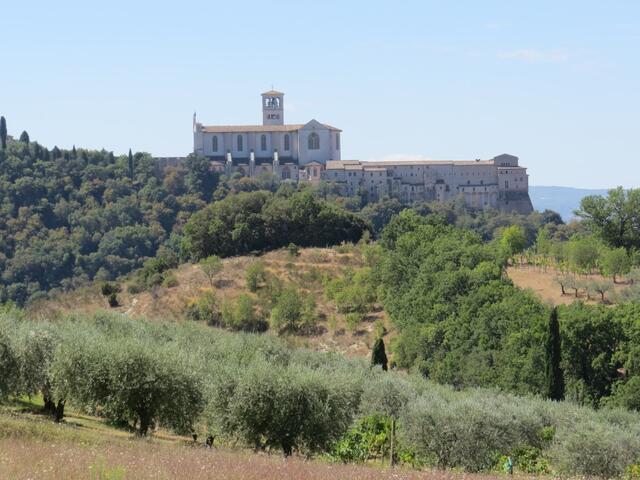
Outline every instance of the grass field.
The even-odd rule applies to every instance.
[[[267,480],[296,479],[305,480],[336,479],[365,480],[425,480],[470,479],[489,480],[495,477],[436,471],[421,472],[409,470],[383,468],[377,465],[360,466],[335,464],[321,461],[309,461],[302,458],[285,459],[279,455],[258,454],[248,451],[219,448],[207,449],[185,437],[177,437],[161,432],[148,439],[140,439],[127,432],[109,427],[97,419],[70,412],[64,422],[56,424],[46,417],[31,412],[33,405],[24,403],[0,410],[0,479],[22,480],[87,479],[97,480],[146,479],[214,479]]]
[[[555,279],[560,275],[556,270],[550,268],[544,271],[532,266],[510,266],[507,271],[508,276],[518,288],[528,289],[535,293],[538,297],[547,303],[554,305],[566,305],[574,302],[580,300],[586,303],[595,304],[600,303],[598,298],[587,299],[583,291],[579,292],[577,299],[572,290],[568,290],[566,294],[562,295],[561,288]],[[619,290],[628,286],[623,283],[614,284],[614,290]],[[601,280],[604,278],[599,275],[590,275],[588,279],[595,280]]]

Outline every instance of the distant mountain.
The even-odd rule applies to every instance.
[[[594,195],[606,195],[609,189],[584,189],[567,187],[545,186],[529,186],[529,192],[533,207],[537,210],[542,211],[546,209],[554,210],[562,216],[563,220],[568,221],[575,217],[573,211],[578,209],[581,199],[587,196]]]

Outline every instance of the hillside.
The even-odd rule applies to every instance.
[[[559,213],[565,222],[569,221],[575,217],[573,213],[579,206],[582,198],[591,195],[607,195],[608,189],[587,189],[567,187],[549,186],[529,186],[529,194],[535,210],[542,211],[549,209]]]
[[[361,267],[364,261],[357,249],[346,247],[331,248],[314,248],[300,249],[300,255],[294,258],[285,250],[272,251],[260,257],[245,256],[233,257],[223,260],[223,269],[214,279],[214,291],[220,302],[236,300],[241,294],[248,294],[245,278],[246,267],[259,260],[263,262],[268,272],[284,282],[296,284],[305,292],[313,296],[317,306],[318,326],[313,334],[289,337],[291,342],[320,351],[335,351],[350,355],[367,356],[375,339],[374,325],[376,321],[384,322],[386,329],[390,328],[383,311],[378,307],[366,314],[365,320],[355,328],[349,328],[341,315],[337,313],[335,305],[326,299],[323,292],[322,279],[325,275],[337,278],[348,269]],[[173,287],[162,287],[134,294],[124,291],[118,295],[119,307],[109,308],[106,299],[100,292],[100,281],[76,290],[55,295],[53,299],[37,301],[26,309],[31,317],[56,318],[71,312],[82,313],[93,313],[106,309],[124,314],[131,317],[163,320],[186,321],[185,310],[189,304],[211,289],[208,279],[197,264],[182,264],[172,272],[177,280],[177,285]],[[391,331],[386,338],[394,336]]]

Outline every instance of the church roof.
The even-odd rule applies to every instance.
[[[260,95],[284,95],[284,93],[282,92],[277,91],[273,90],[269,90],[269,91],[263,93]]]
[[[293,132],[301,129],[307,124],[290,124],[288,125],[247,125],[235,126],[231,125],[209,126],[203,126],[202,131],[206,133],[248,133],[255,132],[253,133],[268,132]],[[330,130],[341,131],[338,129],[326,124],[321,125]]]

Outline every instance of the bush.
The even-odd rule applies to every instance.
[[[330,456],[334,459],[345,463],[350,462],[366,462],[373,458],[383,458],[388,455],[390,445],[389,438],[390,427],[391,427],[389,418],[379,415],[370,415],[357,420],[356,424],[333,446]]]
[[[359,313],[349,313],[345,315],[345,319],[347,327],[349,331],[353,332],[356,330],[363,320],[363,315]]]
[[[266,273],[264,263],[261,261],[256,261],[248,266],[245,272],[245,281],[248,289],[252,292],[256,292],[266,280]]]
[[[178,286],[179,282],[175,274],[166,274],[162,282],[162,286],[166,288],[173,288]]]
[[[226,301],[222,306],[222,322],[225,327],[234,330],[239,330],[247,332],[261,332],[266,330],[268,326],[266,321],[258,315],[254,299],[250,295],[242,294],[237,298],[235,302]]]
[[[218,307],[218,301],[215,293],[210,291],[204,293],[199,299],[186,306],[185,315],[188,319],[195,321],[200,321],[205,322],[209,325],[214,326],[222,326],[222,317]]]
[[[299,256],[299,247],[293,243],[289,243],[288,247],[287,245],[287,250],[290,256],[295,257]]]
[[[272,327],[282,333],[291,332],[297,332],[307,330],[315,325],[316,320],[315,315],[315,303],[312,296],[302,294],[292,285],[288,285],[282,291],[274,307],[271,312],[270,322]]]

